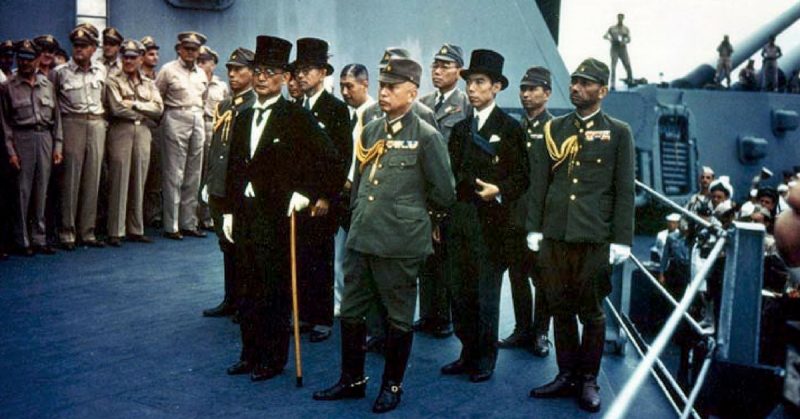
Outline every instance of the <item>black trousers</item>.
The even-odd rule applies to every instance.
[[[332,326],[334,310],[334,232],[337,227],[335,215],[330,213],[323,217],[310,217],[307,211],[297,216],[297,262],[299,313],[300,320],[313,325]]]
[[[610,293],[611,266],[608,261],[609,255],[609,245],[601,243],[571,243],[548,239],[542,242],[537,268],[550,309],[554,317],[555,345],[558,365],[561,372],[596,376],[599,371],[605,341],[605,314],[602,306],[604,298]],[[583,325],[583,336],[578,333],[578,318]]]
[[[419,284],[420,318],[440,324],[449,324],[451,320],[450,306],[451,294],[444,273],[444,267],[446,256],[444,255],[445,249],[442,243],[433,243],[434,253],[427,258],[419,274]]]
[[[502,275],[506,268],[502,237],[508,225],[497,225],[491,236],[485,232],[478,214],[478,208],[471,203],[457,202],[451,209],[451,215],[443,225],[445,232],[445,244],[447,249],[446,276],[453,293],[453,320],[455,333],[462,344],[461,358],[473,368],[484,370],[494,370],[497,354],[497,348],[500,294]]]
[[[225,237],[222,229],[223,225],[223,210],[222,212],[223,199],[212,195],[209,198],[209,208],[211,216],[213,220],[215,232],[218,238],[219,246],[224,258],[224,282],[225,300],[235,305],[238,299],[237,294],[237,284],[235,272],[236,266],[236,254],[234,244],[229,242]]]
[[[241,286],[237,305],[240,313],[240,325],[242,341],[241,359],[277,368],[284,368],[288,358],[291,301],[290,292],[289,252],[287,247],[288,241],[278,241],[274,238],[288,233],[288,229],[281,227],[285,224],[261,214],[248,199],[240,212],[234,215],[234,237],[236,257],[236,276]]]
[[[516,324],[514,329],[526,333],[538,335],[548,333],[551,316],[548,311],[545,293],[542,289],[534,268],[536,255],[528,249],[526,239],[527,232],[523,229],[514,227],[507,238],[512,242],[508,244],[511,250],[509,261],[509,279]],[[531,281],[536,286],[535,301],[532,297]]]

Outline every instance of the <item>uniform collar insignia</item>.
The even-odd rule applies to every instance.
[[[237,105],[241,104],[244,100],[241,96],[237,96],[239,97],[234,98],[234,104]]]

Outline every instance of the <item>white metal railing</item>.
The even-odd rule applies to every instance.
[[[631,340],[632,345],[643,358],[626,384],[611,406],[605,418],[616,419],[624,417],[647,377],[652,374],[658,384],[666,394],[675,412],[683,418],[691,417],[700,418],[699,414],[694,408],[694,404],[704,383],[712,362],[715,346],[713,331],[704,329],[687,311],[726,244],[727,235],[726,231],[677,204],[640,181],[636,180],[636,185],[669,207],[694,222],[711,230],[718,239],[707,258],[689,283],[681,299],[677,301],[649,271],[637,257],[631,256],[631,261],[655,287],[658,291],[674,308],[668,319],[650,346]],[[686,321],[698,335],[706,337],[710,347],[701,369],[688,396],[675,380],[659,358],[677,329],[681,320]],[[619,325],[629,336],[633,336],[633,331],[629,330],[621,315],[608,298],[606,303]],[[673,393],[677,395],[683,404],[681,409],[667,390],[666,384],[670,385]]]

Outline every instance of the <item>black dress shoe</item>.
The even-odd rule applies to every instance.
[[[403,392],[400,383],[395,383],[390,381],[383,384],[380,392],[373,405],[372,410],[375,413],[385,413],[394,410],[401,401],[401,396]]]
[[[599,394],[599,387],[596,381],[596,376],[587,375],[582,378],[581,388],[581,392],[579,400],[579,407],[584,410],[591,412],[598,412],[601,406],[601,402]]]
[[[324,330],[316,329],[312,329],[309,335],[310,342],[315,343],[321,342],[327,340],[331,335],[331,329]]]
[[[445,375],[456,375],[469,373],[470,369],[465,360],[459,358],[459,359],[446,365],[441,368],[441,373]]]
[[[94,239],[96,240],[91,240],[83,241],[83,245],[88,247],[97,248],[103,248],[105,247],[105,243],[99,240]]]
[[[55,249],[52,247],[48,245],[42,245],[44,246],[39,246],[35,247],[35,252],[40,254],[47,255],[52,255],[56,253]]]
[[[526,331],[517,328],[516,327],[512,334],[505,338],[498,341],[497,346],[499,348],[506,349],[526,346],[533,343],[530,334]]]
[[[567,373],[559,373],[553,381],[549,383],[531,390],[529,396],[535,398],[549,398],[572,397],[576,396],[579,391],[576,378],[572,375]]]
[[[474,383],[484,382],[490,379],[493,374],[493,370],[479,370],[474,372],[469,376],[469,380]]]
[[[121,247],[121,238],[117,237],[109,237],[107,241],[107,243],[109,246],[116,247]]]
[[[339,381],[333,386],[327,389],[315,392],[311,397],[315,400],[329,400],[352,399],[360,399],[365,397],[366,385],[368,378],[364,377],[360,377],[356,379],[350,379],[346,377],[341,377]]]
[[[166,232],[166,231],[162,233],[162,236],[168,239],[175,240],[183,240],[183,236],[178,232]]]
[[[253,371],[254,365],[247,361],[240,361],[227,369],[227,375],[240,375],[247,374]]]
[[[202,315],[205,317],[223,317],[233,315],[236,311],[234,306],[226,301],[224,301],[215,307],[210,309],[203,310]]]
[[[258,365],[250,372],[250,378],[252,382],[264,381],[272,378],[282,373],[283,368],[277,368],[269,366],[263,365]]]
[[[193,229],[195,230],[181,230],[180,232],[183,236],[188,237],[203,238],[207,237],[207,234],[201,230],[197,229]]]
[[[61,248],[64,250],[69,251],[74,251],[76,246],[74,242],[66,242],[61,244]]]
[[[147,236],[143,235],[128,235],[127,237],[127,241],[132,242],[142,243],[146,243],[148,244],[153,243],[153,240]]]
[[[544,357],[548,356],[549,352],[549,348],[550,342],[546,335],[542,334],[537,336],[534,343],[532,350],[533,354],[539,357]]]

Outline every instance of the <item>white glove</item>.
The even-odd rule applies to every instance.
[[[233,233],[233,214],[223,214],[223,223],[222,230],[225,237],[229,242],[234,243],[233,237],[232,233]]]
[[[209,201],[209,196],[208,192],[207,185],[204,185],[201,191],[201,199],[204,203],[208,203]]]
[[[527,246],[531,251],[538,252],[540,248],[540,244],[543,238],[543,234],[538,232],[529,232],[527,235]]]
[[[246,184],[245,194],[244,192],[245,197],[251,198],[255,198],[255,195],[254,190],[251,183],[249,181],[247,185]]]
[[[609,264],[615,265],[623,262],[629,258],[631,253],[631,249],[630,246],[619,244],[611,244],[609,252]]]
[[[287,217],[291,215],[293,211],[299,212],[309,206],[310,202],[309,198],[308,198],[303,195],[293,191],[293,194],[290,200],[289,206],[287,212]]]

